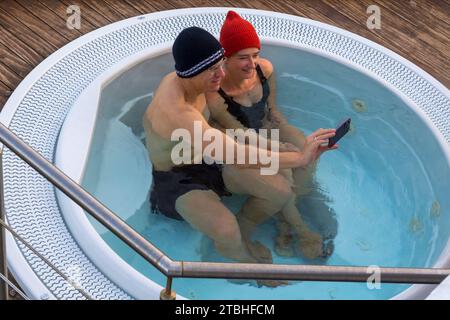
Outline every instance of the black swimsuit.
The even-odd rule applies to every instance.
[[[235,101],[234,99],[225,93],[221,87],[218,92],[222,97],[225,101],[228,106],[227,111],[231,114],[246,127],[254,129],[257,131],[263,126],[262,122],[267,112],[271,112],[270,111],[267,106],[267,100],[270,93],[270,89],[267,80],[264,75],[259,65],[257,65],[256,70],[263,88],[263,95],[260,101],[256,103],[249,107],[243,106]]]
[[[153,170],[153,179],[150,198],[151,208],[153,213],[161,213],[170,218],[179,220],[183,220],[182,216],[178,213],[175,207],[177,198],[190,191],[195,190],[213,190],[219,197],[232,195],[226,189],[222,176],[222,165],[214,164],[209,165],[205,163],[200,164],[193,164],[176,166],[168,171],[159,171]]]

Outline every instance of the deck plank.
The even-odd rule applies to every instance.
[[[110,6],[105,4],[103,1],[97,0],[82,0],[84,4],[91,8],[96,12],[101,15],[105,18],[111,23],[125,19],[127,17],[123,15]],[[67,4],[67,1],[72,2],[72,0],[67,0],[66,2]]]
[[[132,6],[125,2],[122,2],[114,0],[104,0],[106,5],[108,5],[116,11],[126,18],[137,16],[142,14],[140,11],[136,9]]]
[[[0,43],[6,46],[12,51],[20,58],[26,61],[36,67],[44,58],[32,48],[30,46],[19,39],[1,25],[0,26]]]
[[[0,0],[0,61],[2,74],[0,78],[0,110],[3,106],[7,91],[14,90],[17,83],[46,57],[64,45],[84,34],[111,23],[134,16],[154,12],[179,8],[198,7],[239,7],[275,11],[304,17],[345,29],[378,43],[404,57],[420,67],[448,87],[450,82],[450,2],[446,0],[389,1],[385,0],[287,0],[281,1],[247,0],[72,0]],[[382,30],[369,30],[366,26],[367,17],[366,8],[373,3],[381,8]],[[69,5],[78,5],[81,10],[81,30],[70,30],[65,26],[69,15],[66,11]]]
[[[22,78],[16,73],[12,70],[9,68],[11,67],[6,65],[2,62],[0,62],[0,81],[7,86],[10,90],[14,90],[20,82]]]
[[[18,20],[10,15],[0,7],[0,24],[9,34],[13,35],[12,39],[13,44],[16,39],[21,41],[26,44],[39,54],[42,57],[46,57],[57,49],[52,45],[47,42],[38,35],[24,25]],[[0,2],[0,6],[4,3]],[[22,17],[18,18],[22,20]]]
[[[145,14],[155,12],[158,10],[150,4],[143,0],[125,0],[126,3],[134,8],[140,12],[140,14]]]
[[[11,94],[12,90],[5,85],[5,84],[0,81],[0,105],[4,105]]]
[[[356,26],[351,31],[384,46],[416,64],[431,74],[440,68],[446,69],[448,66],[443,62],[445,58],[440,50],[435,47],[439,47],[439,41],[434,41],[434,47],[420,40],[420,36],[427,32],[416,25],[409,25],[395,13],[388,11],[385,7],[381,8],[381,29],[377,30],[370,30],[364,27],[368,16],[364,9],[375,2],[372,0],[361,0],[357,2],[351,1],[346,2],[347,10],[341,10],[342,14],[346,16]],[[324,0],[320,3],[327,5],[335,10],[339,10],[343,5],[344,0]],[[450,83],[449,73],[444,72],[440,80],[447,85]],[[431,61],[426,57],[433,56],[439,59]],[[335,21],[343,22],[343,20],[333,19]]]
[[[175,7],[171,4],[165,1],[155,0],[145,0],[146,3],[151,6],[155,8],[156,11],[162,11],[175,9],[177,7]]]
[[[66,20],[58,16],[58,15],[38,1],[20,0],[14,0],[17,2],[23,7],[30,12],[30,14],[34,16],[47,25],[53,30],[60,34],[63,38],[63,42],[71,41],[80,36],[81,32],[76,29],[70,29],[66,27]]]
[[[448,31],[450,8],[450,2],[447,0],[422,0],[420,1],[413,1],[417,4],[421,5],[424,10],[424,14],[429,14],[432,20],[429,21],[434,21],[434,19],[438,19],[442,22],[447,25],[447,29]],[[418,12],[417,17],[421,17],[422,12]],[[429,19],[428,17],[427,15],[427,19]]]
[[[30,63],[24,60],[18,55],[2,43],[0,43],[0,62],[7,66],[13,71],[21,78],[25,77],[33,68],[33,64]]]
[[[92,25],[96,29],[111,23],[111,21],[107,19],[87,4],[79,0],[60,0],[61,3],[65,5],[66,8],[71,5],[76,5],[80,7],[81,19],[81,28],[83,28],[83,25],[86,21]]]
[[[414,28],[417,38],[424,42],[424,44],[431,46],[442,53],[445,52],[450,44],[450,24],[446,23],[438,18],[432,16],[429,11],[430,7],[426,8],[424,3],[419,3],[413,6],[410,6],[409,10],[402,10],[402,7],[397,2],[393,2],[390,6],[386,6],[382,1],[378,0],[373,1],[383,8],[383,12],[387,12],[393,15],[389,22],[390,24],[396,31],[400,28],[400,32],[405,29],[410,29]],[[428,25],[416,17],[423,13],[427,18],[427,20],[433,20],[433,23]],[[395,16],[400,17],[401,20],[395,18]]]
[[[67,20],[70,15],[67,12],[68,5],[64,4],[61,0],[39,0],[39,3],[47,8],[56,14],[62,20],[64,24],[61,28],[67,29],[66,26]],[[75,29],[71,31],[75,32],[79,32],[80,35],[82,35],[98,28],[97,24],[92,24],[86,14],[82,12],[80,30]]]
[[[19,22],[19,24],[30,30],[35,34],[37,39],[41,39],[48,45],[47,47],[50,53],[56,50],[62,46],[67,43],[67,39],[66,39],[40,19],[36,17],[29,11],[24,7],[17,2],[13,0],[2,0],[0,3],[0,8],[8,12],[8,16],[12,17],[10,23],[15,20]],[[15,17],[20,17],[20,20],[19,20]]]

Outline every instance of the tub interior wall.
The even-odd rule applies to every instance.
[[[134,181],[130,180],[128,185],[122,185],[122,194],[112,200],[107,193],[101,193],[102,188],[98,183],[118,183],[114,178],[114,169],[108,170],[103,167],[105,153],[95,148],[112,138],[107,135],[126,131],[129,137],[139,137],[140,143],[145,144],[142,120],[146,109],[151,101],[153,92],[157,87],[161,79],[161,75],[166,74],[173,69],[174,63],[170,54],[163,54],[137,64],[126,70],[120,75],[105,85],[102,91],[99,104],[95,130],[92,142],[93,147],[90,151],[90,159],[94,153],[97,161],[88,161],[83,179],[82,185],[92,192],[115,212],[129,212],[126,216],[129,224],[135,227],[138,231],[142,231],[140,226],[144,226],[147,214],[139,214],[139,209],[131,204],[141,201],[143,197],[148,197],[148,190],[143,190],[136,194],[133,190]],[[149,183],[151,182],[149,162],[145,150],[136,148],[137,139],[132,138],[128,140],[130,145],[118,143],[114,145],[110,144],[109,147],[120,149],[119,153],[126,158],[130,148],[141,151],[136,163],[130,163],[136,166],[135,174],[145,166],[145,170],[140,177]],[[90,220],[101,233],[105,233],[106,229],[89,216]],[[115,122],[116,128],[110,128],[113,119],[119,119]],[[102,172],[107,175],[98,176]]]

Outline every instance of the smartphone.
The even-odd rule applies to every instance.
[[[348,132],[350,128],[351,118],[348,118],[340,124],[336,130],[336,132],[335,136],[334,136],[329,139],[328,147],[332,147],[335,144]]]

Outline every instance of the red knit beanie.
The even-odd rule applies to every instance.
[[[222,46],[225,50],[225,56],[228,57],[239,51],[243,49],[250,48],[256,48],[261,49],[260,41],[255,29],[251,23],[246,20],[242,18],[235,12],[230,10],[227,14],[225,21],[221,29],[220,36],[220,42]]]

